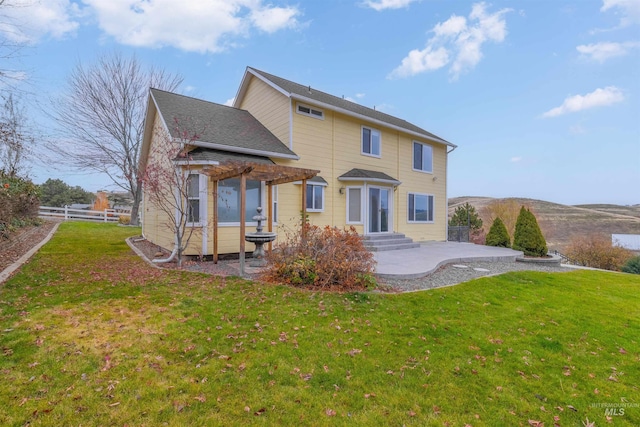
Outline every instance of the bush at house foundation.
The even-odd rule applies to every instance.
[[[277,244],[271,253],[267,255],[268,265],[262,275],[262,279],[274,283],[283,283],[295,286],[320,289],[357,290],[369,289],[375,285],[373,274],[375,262],[372,253],[365,248],[361,237],[353,227],[344,230],[327,226],[323,228],[307,224],[303,224],[299,229],[287,236],[282,243]]]

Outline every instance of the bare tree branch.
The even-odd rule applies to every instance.
[[[19,175],[26,175],[26,161],[31,151],[34,141],[33,136],[28,132],[24,112],[15,98],[13,94],[3,97],[4,102],[0,111],[0,168],[8,175],[12,177]]]
[[[170,74],[161,69],[143,67],[136,57],[126,58],[119,54],[102,56],[96,63],[87,67],[79,63],[69,76],[65,96],[52,102],[50,115],[56,120],[64,136],[60,142],[49,146],[59,156],[61,161],[78,170],[93,171],[106,175],[113,183],[131,193],[134,200],[131,217],[133,224],[137,223],[138,209],[141,198],[140,175],[138,168],[139,153],[143,135],[144,118],[149,87],[170,91],[175,90],[182,82],[182,77]]]

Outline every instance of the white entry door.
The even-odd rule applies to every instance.
[[[367,230],[368,234],[382,233],[386,233],[390,232],[390,228],[392,209],[392,201],[390,188],[382,187],[373,187],[369,186],[367,194],[367,207],[368,213]]]

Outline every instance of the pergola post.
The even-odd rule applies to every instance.
[[[245,240],[246,224],[245,226],[246,218],[246,176],[244,172],[240,176],[240,252],[239,256],[240,266],[240,273],[241,277],[244,277],[245,271]]]
[[[306,183],[307,181],[304,177],[302,180],[302,214],[301,223],[302,239],[304,240],[306,237],[306,221],[307,217],[306,206],[307,191],[307,187]]]
[[[218,264],[218,181],[214,179],[213,184],[213,258],[214,264]]]

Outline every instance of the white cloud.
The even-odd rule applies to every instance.
[[[619,29],[634,24],[640,24],[640,1],[636,0],[603,0],[603,5],[600,10],[605,12],[612,10],[620,17]]]
[[[356,93],[355,96],[356,98],[360,99],[365,97],[365,94],[363,93]]]
[[[515,156],[510,159],[510,162],[515,163],[519,162],[523,159],[522,158],[521,156]]]
[[[397,9],[407,7],[412,3],[420,0],[367,0],[362,3],[363,6],[372,8],[377,11],[380,11],[388,9]]]
[[[624,95],[622,91],[614,86],[609,86],[604,88],[599,88],[592,92],[585,95],[578,95],[567,97],[561,106],[552,109],[542,114],[542,118],[556,117],[564,114],[592,108],[611,105],[620,102],[624,100]]]
[[[578,45],[576,48],[583,56],[591,60],[602,63],[611,58],[628,55],[631,49],[640,47],[640,42],[626,42],[622,43],[608,42],[601,42],[587,45]]]
[[[0,24],[0,32],[9,40],[19,43],[34,43],[47,36],[59,39],[75,32],[79,26],[78,22],[73,18],[79,14],[79,8],[68,0],[50,0],[44,1],[22,0],[14,0],[2,5],[2,11],[3,15]]]
[[[82,0],[93,9],[101,29],[122,44],[133,46],[158,48],[168,46],[191,52],[210,53],[220,52],[233,45],[233,38],[245,36],[253,29],[269,33],[296,27],[302,13],[297,7],[281,7],[265,4],[263,0],[184,0],[177,2],[173,0],[119,0]]]
[[[293,7],[270,7],[262,7],[251,12],[251,20],[254,26],[263,31],[268,33],[272,33],[281,29],[294,28],[299,25],[296,16],[300,14],[299,10]]]
[[[228,106],[233,106],[233,105],[235,101],[235,97],[233,97],[225,101],[223,105]]]
[[[460,75],[474,68],[482,58],[482,45],[489,41],[498,43],[503,42],[507,33],[505,15],[512,9],[502,9],[492,14],[487,13],[487,4],[483,2],[474,4],[468,18],[453,15],[447,20],[434,26],[432,30],[434,36],[428,40],[425,48],[421,50],[417,49],[411,50],[398,67],[389,74],[389,78],[402,78],[442,68],[450,64],[449,73],[452,80],[457,80]]]

